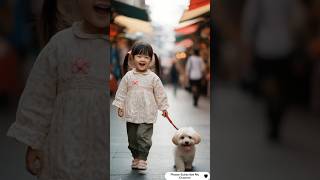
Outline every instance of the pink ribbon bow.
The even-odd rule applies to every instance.
[[[89,62],[86,60],[80,58],[78,59],[77,59],[73,62],[72,67],[72,73],[80,73],[87,74],[90,66]]]
[[[138,85],[138,80],[133,80],[132,83],[133,81],[133,85]]]

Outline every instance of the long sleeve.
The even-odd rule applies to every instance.
[[[57,63],[55,57],[55,51],[53,45],[49,43],[41,52],[36,60],[35,64],[34,64],[26,84],[26,86],[21,96],[18,107],[16,115],[16,120],[13,124],[9,129],[7,135],[16,139],[36,149],[41,149],[45,141],[49,130],[50,124],[52,117],[54,105],[56,97],[57,81]]]
[[[162,110],[167,110],[169,108],[168,101],[165,91],[164,87],[160,79],[160,78],[156,77],[158,78],[154,80],[154,92],[157,105],[159,110],[164,111]]]
[[[117,107],[123,109],[124,109],[124,105],[126,97],[127,97],[127,93],[128,89],[126,76],[124,76],[121,81],[119,85],[118,89],[116,93],[115,99],[112,104]]]

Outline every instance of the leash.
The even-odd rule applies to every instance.
[[[168,120],[173,126],[177,131],[178,129],[174,124],[168,115],[165,116]]]

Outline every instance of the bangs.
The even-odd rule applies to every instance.
[[[139,43],[135,44],[132,48],[132,52],[131,52],[133,56],[136,55],[145,55],[150,57],[151,59],[153,55],[153,50],[151,46],[149,44],[143,43]]]

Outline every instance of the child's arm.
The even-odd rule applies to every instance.
[[[26,84],[26,86],[21,96],[16,115],[16,120],[10,128],[8,132],[8,136],[10,136],[30,146],[34,149],[41,150],[46,139],[52,117],[54,103],[55,103],[57,83],[57,67],[55,55],[55,49],[52,44],[49,43],[41,52],[35,62],[32,69]]]
[[[158,105],[158,109],[164,112],[165,111],[167,110],[169,106],[167,96],[163,85],[159,77],[157,77],[154,81],[154,93],[157,105]]]
[[[120,109],[118,109],[118,114],[121,118],[123,115],[124,103],[127,96],[127,76],[125,76],[122,78],[117,91],[115,97],[115,99],[112,104]]]

